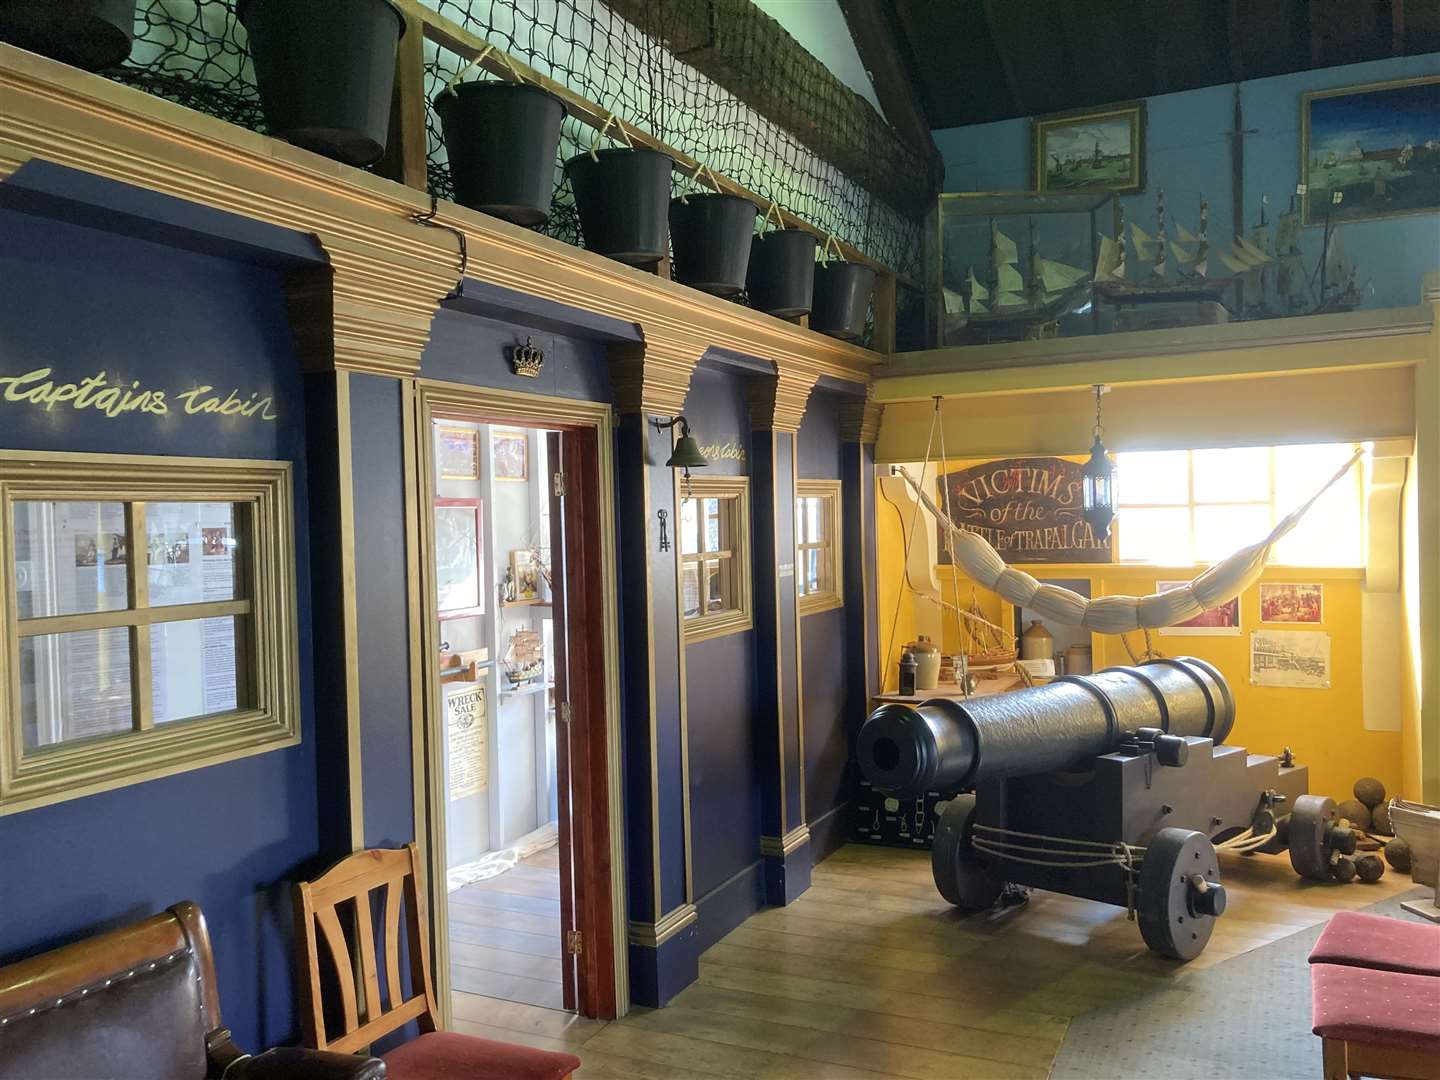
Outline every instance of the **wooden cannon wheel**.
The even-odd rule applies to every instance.
[[[1225,889],[1220,883],[1218,860],[1210,840],[1201,832],[1176,828],[1165,828],[1156,833],[1148,845],[1140,868],[1136,904],[1139,925],[1144,942],[1154,951],[1177,960],[1191,960],[1203,951],[1212,933],[1216,919],[1225,910]]]
[[[937,889],[948,902],[966,911],[984,911],[993,905],[1004,889],[1004,882],[995,879],[986,868],[972,845],[976,800],[974,794],[963,794],[952,799],[941,815],[932,845],[932,872]]]

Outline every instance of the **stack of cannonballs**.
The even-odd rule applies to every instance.
[[[1384,785],[1377,778],[1365,777],[1356,781],[1353,790],[1353,798],[1339,803],[1336,815],[1354,831],[1365,834],[1358,846],[1369,851],[1355,856],[1339,856],[1331,865],[1332,874],[1340,881],[1358,880],[1369,882],[1378,881],[1384,874],[1384,863],[1376,852],[1383,848],[1385,859],[1397,871],[1408,872],[1410,868],[1410,852],[1403,839],[1393,837]]]

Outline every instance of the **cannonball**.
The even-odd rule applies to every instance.
[[[1372,819],[1370,832],[1386,836],[1393,835],[1393,828],[1390,821],[1389,804],[1381,803],[1373,808],[1371,813]]]
[[[1384,873],[1384,864],[1378,855],[1368,854],[1355,859],[1355,863],[1357,875],[1362,882],[1371,883],[1380,880]]]
[[[1386,793],[1384,786],[1378,779],[1371,777],[1365,777],[1356,781],[1353,790],[1354,798],[1369,807],[1373,808],[1384,802]]]
[[[1349,857],[1342,856],[1332,863],[1330,869],[1331,874],[1338,882],[1345,883],[1353,881],[1357,873],[1356,861]]]
[[[1371,822],[1371,814],[1369,809],[1364,803],[1357,799],[1350,799],[1340,803],[1337,808],[1338,817],[1346,819],[1356,828],[1364,831],[1369,829]]]
[[[1403,873],[1408,873],[1411,869],[1411,853],[1408,845],[1404,839],[1396,838],[1387,843],[1384,850],[1385,858],[1394,869]]]

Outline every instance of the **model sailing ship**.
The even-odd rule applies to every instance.
[[[1128,238],[1135,260],[1127,257],[1127,231],[1122,204],[1115,204],[1115,239],[1102,236],[1094,279],[1094,293],[1115,304],[1198,302],[1218,302],[1240,271],[1252,269],[1269,261],[1269,256],[1248,250],[1242,237],[1230,252],[1216,252],[1217,258],[1232,274],[1212,277],[1209,263],[1211,251],[1208,239],[1208,203],[1200,198],[1198,232],[1192,232],[1176,221],[1174,240],[1169,237],[1163,188],[1157,192],[1157,229],[1153,237],[1134,223],[1129,224]],[[1150,264],[1148,273],[1143,270],[1142,264]]]
[[[502,660],[504,675],[512,689],[527,685],[541,678],[544,673],[543,642],[540,634],[533,629],[522,627],[512,633]]]
[[[969,337],[987,342],[1029,340],[1055,336],[1059,317],[1084,307],[1089,298],[1090,280],[1086,271],[1039,254],[1034,219],[1029,220],[1027,261],[1031,272],[1028,282],[1019,269],[1020,256],[1015,241],[1002,232],[991,218],[990,223],[989,268],[987,281],[982,283],[971,266],[961,291],[943,290],[948,325],[956,329],[963,327]]]

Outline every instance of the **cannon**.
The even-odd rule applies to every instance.
[[[1152,950],[1181,961],[1202,952],[1227,902],[1216,850],[1279,852],[1288,849],[1294,871],[1307,878],[1327,880],[1337,853],[1354,853],[1355,836],[1338,823],[1334,801],[1307,794],[1308,770],[1289,758],[1248,754],[1243,748],[1223,745],[1234,724],[1235,701],[1223,676],[1203,659],[1175,658],[1062,678],[1043,686],[986,697],[883,704],[863,724],[857,742],[857,759],[866,780],[885,794],[914,799],[930,792],[953,796],[941,812],[932,849],[932,873],[942,897],[964,910],[983,910],[993,905],[1009,882],[1123,906],[1135,913],[1143,939]]]

